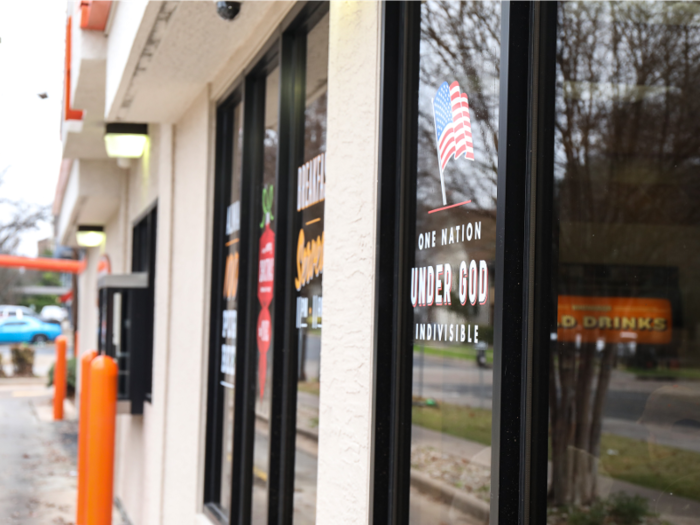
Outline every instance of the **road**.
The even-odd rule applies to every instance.
[[[614,369],[604,408],[603,431],[643,441],[652,440],[659,444],[700,452],[700,382],[639,380],[634,375]],[[416,352],[414,356],[413,389],[414,395],[454,404],[488,409],[492,409],[493,373],[492,369],[480,369],[473,361],[427,355],[422,357]]]

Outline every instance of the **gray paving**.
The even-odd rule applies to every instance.
[[[11,378],[0,380],[0,523],[30,525],[72,525],[75,521],[77,490],[77,423],[74,406],[68,400],[64,406],[65,421],[53,421],[53,389],[45,387],[45,378]],[[123,523],[115,509],[112,523],[116,525]]]
[[[8,384],[4,382],[0,386],[0,483],[0,516],[7,520],[2,523],[15,523],[28,525],[61,524],[72,524],[75,518],[77,425],[76,421],[49,422],[40,420],[37,407],[50,409],[52,391],[39,384]]]

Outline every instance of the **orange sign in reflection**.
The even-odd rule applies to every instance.
[[[606,297],[558,296],[557,340],[571,343],[579,340],[583,343],[591,343],[603,339],[606,343],[633,342],[644,344],[667,344],[671,342],[672,320],[671,305],[668,299]]]

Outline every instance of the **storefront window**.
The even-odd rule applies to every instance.
[[[299,225],[295,254],[294,286],[296,291],[296,321],[299,363],[296,422],[297,426],[295,463],[294,500],[294,523],[305,524],[315,524],[319,410],[322,313],[323,298],[322,291],[323,268],[325,183],[326,179],[325,159],[326,145],[328,39],[328,14],[307,34],[306,87],[306,97],[303,164],[297,171],[297,193],[296,220]]]
[[[493,321],[498,148],[500,31],[500,4],[493,2],[427,2],[422,3],[415,234],[415,262],[411,272],[413,379],[412,398],[410,523],[421,524],[474,522],[465,509],[481,508],[487,515],[490,493]],[[435,498],[434,494],[456,494],[449,498]]]
[[[249,349],[257,354],[257,363],[253,473],[252,524],[267,524],[269,457],[269,428],[272,391],[273,340],[274,284],[275,249],[276,201],[275,188],[277,169],[278,140],[279,90],[279,68],[277,67],[267,76],[265,84],[265,126],[263,152],[263,180],[261,196],[261,213],[255,224],[259,226],[258,257],[256,288],[258,302],[255,338],[255,349]]]
[[[231,145],[233,152],[230,203],[227,208],[224,242],[224,254],[226,258],[222,294],[224,305],[222,316],[220,380],[219,386],[223,389],[223,406],[222,429],[221,482],[220,505],[227,515],[230,511],[233,446],[234,410],[236,378],[235,374],[237,326],[237,298],[239,281],[240,243],[240,223],[242,123],[241,106],[239,103],[233,110],[233,136]]]
[[[700,205],[700,12],[694,3],[634,3],[562,2],[558,10],[555,164],[556,251],[558,255],[558,327],[552,333],[550,364],[550,523],[700,523],[700,328]]]

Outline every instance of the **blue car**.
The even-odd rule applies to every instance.
[[[19,343],[23,342],[32,343],[44,343],[48,341],[53,341],[57,336],[61,335],[61,328],[59,324],[45,322],[38,318],[27,316],[20,317],[8,317],[0,318],[0,343]]]

